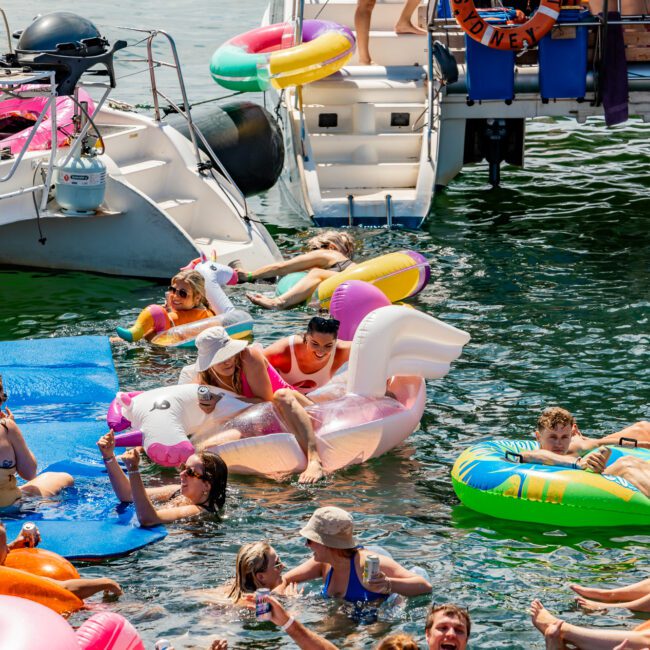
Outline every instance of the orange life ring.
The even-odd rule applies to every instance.
[[[475,6],[473,0],[451,0],[453,14],[461,27],[469,37],[482,44],[495,49],[504,50],[519,50],[535,46],[551,29],[558,18],[562,0],[542,0],[538,8],[530,20],[520,25],[503,27],[490,24],[480,15]]]
[[[33,548],[19,548],[9,552],[5,561],[5,566],[10,568],[19,569],[35,575],[51,578],[57,580],[62,580],[75,579],[80,577],[75,567],[67,560],[61,556],[45,549]]]
[[[65,616],[83,607],[83,601],[53,580],[35,575],[21,570],[0,566],[0,594],[3,595],[20,597],[37,602]]]

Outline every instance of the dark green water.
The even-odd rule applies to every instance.
[[[650,127],[637,122],[609,131],[596,121],[580,126],[571,121],[530,123],[525,170],[504,169],[502,190],[489,191],[483,166],[466,172],[436,199],[428,226],[420,233],[361,232],[365,257],[405,247],[417,249],[432,261],[432,281],[413,305],[470,332],[472,340],[447,378],[429,384],[427,409],[419,430],[399,449],[361,467],[339,472],[315,489],[242,477],[232,480],[225,521],[172,526],[166,540],[123,559],[81,568],[85,575],[111,574],[126,588],[124,597],[106,606],[130,618],[150,647],[159,636],[172,637],[177,648],[206,648],[212,635],[226,635],[234,648],[282,648],[288,645],[284,635],[241,614],[195,602],[190,591],[219,584],[233,576],[235,553],[242,542],[269,538],[289,567],[308,557],[296,530],[317,505],[338,505],[354,511],[362,540],[382,544],[403,564],[422,564],[433,578],[435,601],[453,600],[470,608],[474,622],[471,648],[543,648],[525,613],[532,598],[540,597],[551,610],[578,624],[631,627],[638,622],[621,613],[587,615],[575,610],[568,582],[621,584],[645,578],[650,538],[646,530],[554,530],[478,516],[457,504],[448,473],[460,450],[482,436],[529,436],[541,407],[559,403],[574,412],[583,431],[596,435],[609,433],[639,419],[650,419]],[[141,280],[0,269],[0,339],[111,333],[116,325],[131,321],[142,306],[161,299],[164,286]],[[301,618],[345,648],[368,648],[386,632],[400,628],[420,636],[428,598],[414,599],[391,620],[357,628],[332,604],[312,595],[295,605]],[[120,345],[113,352],[122,388],[149,388],[174,381],[178,370],[190,357],[184,352]],[[255,201],[255,210],[269,223],[286,253],[296,250],[309,224],[288,212],[278,190]],[[278,314],[256,312],[256,338],[264,343],[301,328],[310,315],[302,310]],[[210,46],[201,41],[197,15],[182,17],[197,29],[177,36],[186,56],[195,48],[203,66]],[[138,7],[139,23],[169,27],[180,12],[167,7],[157,23]],[[215,28],[214,43],[245,28],[238,15]],[[244,13],[252,28],[265,2],[257,0]],[[197,64],[190,73],[190,81],[206,74]],[[117,5],[109,22],[124,22]],[[13,1],[13,12],[34,13]],[[196,94],[211,96],[214,89],[201,87]],[[234,290],[235,302],[244,306],[243,296]]]

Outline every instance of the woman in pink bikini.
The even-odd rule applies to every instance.
[[[267,401],[273,402],[277,412],[289,431],[295,435],[308,460],[307,468],[299,477],[300,483],[314,483],[325,476],[316,446],[313,424],[304,407],[310,405],[311,401],[287,383],[267,360],[260,348],[248,346],[246,341],[231,339],[223,327],[212,327],[202,332],[196,339],[198,354],[196,363],[183,369],[179,383],[193,382],[225,389],[252,403]],[[226,433],[236,436],[239,432],[233,431],[219,434],[221,443],[228,441]],[[216,403],[211,406],[201,406],[207,413],[215,409]]]
[[[283,338],[267,347],[264,351],[265,358],[279,373],[284,380],[302,394],[307,394],[329,382],[340,367],[348,361],[352,342],[338,341],[339,320],[316,316],[309,321],[306,332],[302,335],[295,335]]]

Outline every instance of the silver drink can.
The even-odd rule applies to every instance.
[[[21,534],[24,539],[29,547],[34,547],[37,545],[39,532],[37,527],[33,522],[28,522],[23,525],[21,530]]]
[[[267,588],[261,588],[255,591],[255,607],[256,619],[259,621],[271,621],[271,605],[268,599],[271,591]]]
[[[207,406],[211,405],[213,397],[211,392],[209,388],[204,385],[200,385],[197,390],[197,393],[199,404]]]
[[[380,571],[380,564],[379,557],[376,555],[368,554],[366,558],[364,565],[363,574],[363,581],[367,583],[373,579],[377,577]]]

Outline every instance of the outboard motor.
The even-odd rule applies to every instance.
[[[111,87],[115,88],[115,75],[113,65],[113,57],[115,52],[127,46],[126,41],[117,41],[111,48],[108,41],[102,37],[94,24],[90,21],[74,13],[59,11],[37,17],[33,22],[22,31],[15,52],[6,56],[6,63],[15,67],[27,67],[33,70],[54,70],[56,74],[57,91],[59,95],[72,95],[79,79],[86,71],[97,65],[103,65],[110,79]]]

